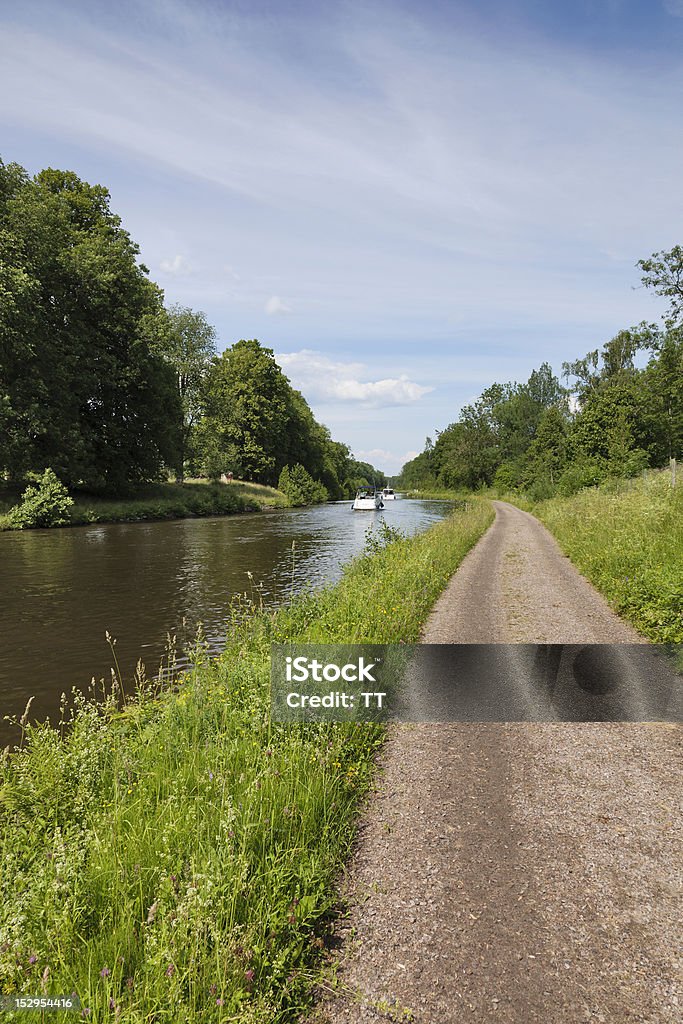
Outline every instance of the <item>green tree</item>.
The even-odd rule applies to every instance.
[[[2,259],[0,306],[0,393],[3,418],[13,422],[2,449],[4,469],[15,477],[51,465],[65,482],[120,489],[130,483],[159,476],[165,463],[174,461],[176,443],[173,380],[170,368],[151,351],[142,329],[142,321],[161,307],[161,294],[137,260],[139,250],[110,208],[107,189],[82,182],[73,172],[48,169],[30,179],[13,165],[3,166],[0,175],[0,243]]]
[[[651,289],[658,295],[669,299],[670,305],[664,319],[667,327],[674,327],[681,324],[683,317],[683,246],[676,245],[669,251],[654,252],[649,258],[638,261],[637,265],[644,273],[641,279],[644,286]]]
[[[278,482],[278,488],[288,499],[291,506],[301,506],[320,503],[327,501],[329,497],[327,490],[322,484],[312,478],[301,464],[295,464],[291,469],[286,465],[281,471]]]
[[[283,462],[281,453],[286,449],[286,429],[291,407],[291,386],[275,360],[272,350],[261,346],[257,339],[239,341],[213,362],[207,383],[207,399],[208,421],[203,427],[204,439],[213,438],[223,463],[223,471],[231,471],[242,478],[275,486]]]
[[[51,469],[47,468],[35,485],[28,486],[23,495],[21,503],[10,510],[9,517],[11,525],[18,529],[56,526],[66,524],[69,510],[74,503],[67,490]]]
[[[212,359],[216,354],[216,329],[208,323],[205,313],[176,304],[159,312],[146,320],[145,327],[149,334],[153,348],[173,369],[179,400],[180,421],[177,426],[179,439],[175,469],[177,482],[182,483],[185,473],[185,464],[192,451],[192,436],[205,409],[207,381]]]

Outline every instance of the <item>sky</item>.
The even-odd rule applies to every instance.
[[[545,360],[555,368],[601,345],[624,327],[662,316],[664,303],[641,286],[637,260],[683,241],[683,0],[475,0],[263,2],[259,0],[122,0],[113,6],[96,0],[0,0],[0,156],[35,173],[45,166],[67,168],[110,189],[112,208],[140,247],[142,259],[171,302],[202,310],[217,329],[221,350],[241,338],[256,338],[274,350],[284,370],[334,436],[385,472],[394,473],[491,382],[523,381]]]

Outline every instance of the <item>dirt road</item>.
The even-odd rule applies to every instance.
[[[681,734],[678,726],[605,724],[455,724],[397,726],[386,745],[378,787],[365,815],[344,889],[351,911],[339,929],[338,988],[322,997],[315,1019],[331,1023],[414,1020],[417,1024],[501,1022],[559,1024],[578,1022],[679,1022],[683,1017],[681,987]],[[541,525],[525,513],[497,501],[497,521],[465,561],[435,607],[423,635],[427,642],[635,642],[638,638],[576,572]]]

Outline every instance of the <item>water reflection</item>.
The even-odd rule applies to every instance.
[[[164,653],[168,634],[176,634],[181,647],[190,643],[200,621],[213,650],[220,649],[230,598],[257,586],[267,606],[283,602],[291,592],[337,580],[343,564],[363,549],[367,527],[383,520],[411,534],[445,516],[450,506],[445,502],[397,501],[384,513],[351,513],[349,502],[296,510],[272,510],[257,515],[171,522],[100,525],[72,529],[0,534],[0,623],[0,690],[3,714],[21,714],[29,696],[36,695],[32,710],[36,717],[54,716],[61,692],[86,687],[92,676],[109,678],[112,659],[105,637],[106,630],[117,639],[116,654],[124,676],[131,677],[139,657],[153,675]]]

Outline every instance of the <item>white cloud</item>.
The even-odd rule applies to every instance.
[[[664,0],[664,9],[670,14],[677,17],[683,17],[683,0]]]
[[[178,254],[171,259],[163,259],[159,265],[161,271],[167,274],[175,276],[185,276],[192,273],[193,268],[190,265],[182,256]]]
[[[287,314],[292,312],[291,307],[286,304],[279,296],[273,295],[267,301],[265,305],[265,312],[270,316],[274,315]]]
[[[301,389],[307,398],[312,401],[354,402],[379,407],[412,404],[434,389],[411,381],[405,374],[376,380],[362,380],[364,366],[360,363],[346,363],[332,360],[317,351],[305,349],[297,352],[276,354],[276,358],[297,388]]]

